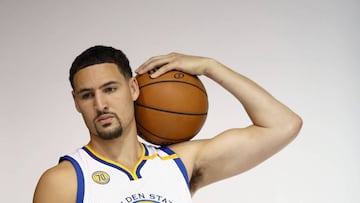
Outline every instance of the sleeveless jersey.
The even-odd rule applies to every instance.
[[[60,158],[60,162],[66,160],[71,162],[75,169],[77,176],[77,196],[76,203],[170,203],[188,203],[192,202],[189,187],[189,181],[186,169],[182,161],[172,150],[167,147],[156,147],[149,145],[141,144],[142,150],[142,155],[133,170],[128,169],[119,163],[110,160],[98,154],[88,146],[84,146],[73,153]]]

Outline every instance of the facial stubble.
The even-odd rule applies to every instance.
[[[114,116],[116,122],[109,123],[101,126],[101,127],[97,125],[96,121],[94,119],[94,124],[96,132],[98,137],[102,138],[104,140],[110,140],[115,139],[121,136],[123,129],[119,118],[115,113],[111,113],[107,112],[106,114],[110,114]],[[110,130],[105,128],[108,128],[113,125],[117,125],[112,129]]]

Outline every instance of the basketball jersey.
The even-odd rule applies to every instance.
[[[72,154],[60,158],[60,162],[64,160],[70,161],[74,167],[77,175],[77,196],[76,203],[170,203],[187,203],[192,202],[189,187],[189,181],[186,169],[182,161],[172,150],[167,147],[156,147],[144,144],[141,144],[142,150],[142,154],[133,171],[116,162],[110,160],[98,154],[87,145],[77,150]]]

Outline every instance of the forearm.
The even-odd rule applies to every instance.
[[[295,119],[299,119],[297,115],[294,113],[287,107],[281,103],[265,90],[253,81],[246,77],[234,71],[213,59],[209,59],[207,63],[207,67],[204,72],[204,75],[210,78],[219,84],[237,98],[243,106],[253,123],[255,125],[268,128],[282,126],[287,123],[292,121]]]

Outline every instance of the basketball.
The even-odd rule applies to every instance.
[[[185,141],[192,139],[201,129],[207,117],[208,105],[208,99],[205,87],[201,81],[196,75],[191,75],[180,71],[172,70],[156,78],[151,78],[149,73],[136,76],[140,91],[139,97],[135,102],[135,115],[138,134],[145,140],[153,144],[160,145],[167,145]]]

